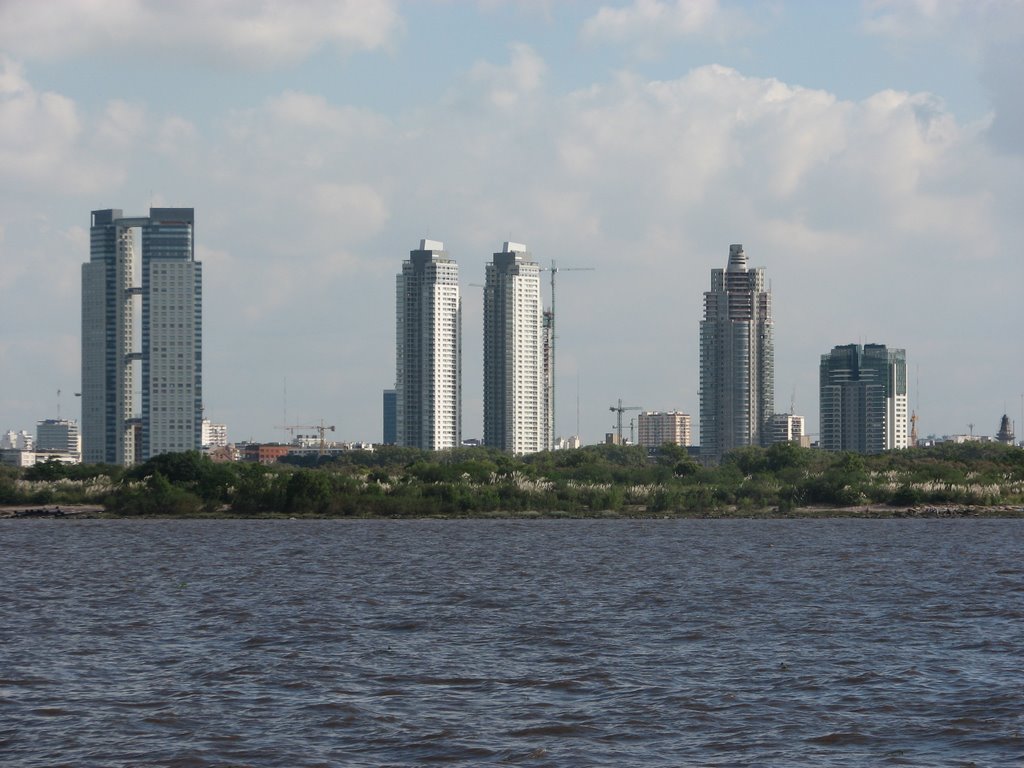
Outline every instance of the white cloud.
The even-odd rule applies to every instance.
[[[491,104],[500,109],[512,109],[520,105],[524,99],[535,93],[542,86],[546,67],[545,62],[530,46],[520,43],[509,46],[510,60],[506,66],[497,66],[488,62],[478,62],[471,68],[470,80],[483,87]]]
[[[97,128],[98,138],[102,141],[110,144],[116,149],[122,149],[133,144],[146,131],[146,115],[145,110],[141,105],[129,103],[121,100],[113,100],[107,104],[102,118]]]
[[[928,44],[941,46],[944,52],[957,58],[966,68],[975,70],[988,96],[993,111],[989,136],[994,145],[1006,152],[1024,155],[1024,104],[1020,97],[1020,77],[1024,66],[1024,3],[1019,0],[873,0],[865,4],[863,27],[866,32],[889,41],[906,55],[920,55]]]
[[[733,39],[751,33],[755,27],[750,17],[738,8],[724,7],[716,0],[635,0],[624,6],[603,6],[583,24],[582,35],[584,39],[594,43],[605,42],[634,45],[638,54],[644,56],[653,54],[662,46],[672,41],[700,36],[721,40]]]
[[[484,263],[505,238],[525,242],[539,260],[597,269],[560,278],[560,421],[568,426],[574,376],[579,372],[585,435],[593,440],[606,430],[607,407],[619,396],[647,407],[696,411],[697,326],[709,268],[723,265],[731,242],[743,242],[754,263],[767,266],[777,296],[777,385],[785,400],[794,382],[805,413],[814,421],[816,356],[835,345],[864,338],[907,348],[912,361],[936,369],[953,357],[978,375],[976,387],[996,391],[1006,371],[993,361],[1017,343],[1012,288],[1024,279],[1014,246],[1024,235],[1016,202],[1024,197],[1024,171],[1018,158],[998,158],[985,141],[986,125],[962,124],[934,95],[885,90],[859,102],[720,66],[700,67],[678,78],[656,81],[626,72],[570,94],[558,93],[546,83],[548,63],[528,46],[512,46],[501,60],[470,65],[443,98],[392,116],[338,102],[330,94],[288,91],[204,121],[202,131],[187,118],[154,114],[139,119],[156,128],[156,147],[188,149],[180,153],[126,153],[125,185],[109,203],[135,213],[150,199],[196,206],[198,255],[204,262],[208,407],[244,436],[268,437],[279,412],[280,374],[287,372],[291,395],[309,417],[338,421],[340,438],[366,439],[377,434],[379,389],[392,384],[394,276],[406,254],[423,235],[443,240],[462,270],[463,285],[482,281]],[[42,259],[77,278],[77,265],[87,257],[83,234],[42,236],[0,205],[5,254],[29,241],[25,266]],[[465,286],[464,348],[466,435],[477,434],[479,415],[468,410],[479,394],[479,294]],[[76,116],[75,129],[63,142],[73,148],[110,121],[132,136],[132,105],[112,105],[94,124]],[[1,262],[4,296],[45,295],[44,278]],[[12,100],[42,111],[42,101],[19,71],[4,70],[12,95],[0,95],[0,111]],[[967,397],[936,374],[932,396],[956,410]],[[88,207],[55,183],[56,194],[81,222]],[[25,207],[53,205],[41,186],[26,196]],[[10,184],[3,202],[21,199]]]
[[[659,29],[682,36],[695,34],[707,26],[713,18],[718,6],[717,0],[704,0],[665,2],[661,0],[635,0],[632,4],[624,7],[602,6],[596,14],[585,22],[583,35],[596,39],[624,40]]]
[[[172,3],[155,0],[110,0],[101,4],[87,0],[67,0],[57,4],[18,0],[0,4],[0,47],[23,57],[63,57],[86,54],[132,54],[190,56],[260,69],[297,61],[328,45],[345,50],[384,48],[401,28],[401,20],[392,0],[308,0],[299,4],[282,0],[182,0]]]
[[[107,102],[97,117],[83,112],[74,100],[61,93],[36,90],[25,77],[21,63],[0,56],[0,173],[21,184],[84,195],[108,194],[124,183],[130,161],[129,154],[141,144],[149,144],[146,108],[140,104],[117,99]]]
[[[70,160],[82,129],[76,106],[72,100],[62,95],[50,92],[37,92],[24,80],[20,65],[8,59],[0,59],[0,155],[0,174],[24,180],[55,179]]]
[[[9,96],[13,96],[24,92],[30,88],[24,77],[24,69],[20,62],[15,61],[6,56],[0,54],[0,95]]]
[[[171,116],[162,121],[157,131],[156,147],[159,152],[169,154],[185,151],[185,147],[193,143],[197,137],[196,127],[192,122],[177,116]]]
[[[935,36],[963,23],[976,23],[993,13],[997,13],[1013,5],[1012,1],[1008,3],[1003,0],[868,0],[864,5],[865,18],[863,24],[866,32],[896,39],[908,39]]]
[[[358,241],[379,233],[388,218],[387,206],[379,194],[371,187],[361,184],[349,184],[345,185],[327,182],[321,182],[314,185],[311,191],[313,213],[320,217],[323,224],[333,229],[343,226],[349,239]]]

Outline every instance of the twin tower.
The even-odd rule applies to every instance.
[[[520,455],[549,449],[553,442],[553,312],[543,310],[539,267],[522,244],[507,242],[487,265],[484,292],[484,444]],[[424,239],[404,263],[396,282],[396,328],[395,437],[398,445],[438,451],[461,445],[461,301],[457,263],[446,254],[443,243]]]

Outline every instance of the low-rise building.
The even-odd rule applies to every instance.
[[[24,430],[19,431],[9,430],[0,437],[0,449],[7,449],[26,450],[31,451],[34,447],[34,440],[31,434]]]
[[[263,444],[255,443],[251,443],[240,446],[242,461],[263,464],[272,464],[277,462],[281,458],[288,455],[293,446],[287,444],[273,443]]]
[[[772,414],[768,422],[767,429],[767,445],[786,442],[793,442],[805,447],[809,445],[809,440],[805,440],[805,420],[803,416],[789,413]]]
[[[645,411],[640,413],[637,420],[638,436],[638,444],[650,448],[657,448],[666,443],[688,447],[692,445],[691,418],[689,414],[673,410],[668,412]]]
[[[81,438],[77,421],[61,419],[48,419],[37,422],[35,446],[35,451],[53,451],[81,455]]]
[[[81,464],[81,454],[58,451],[39,451],[7,448],[9,449],[0,449],[0,464],[6,466],[23,467],[30,467],[50,461],[54,461],[64,464]]]
[[[201,444],[203,448],[222,448],[228,446],[228,437],[226,424],[220,423],[214,423],[207,419],[203,419],[201,427]]]

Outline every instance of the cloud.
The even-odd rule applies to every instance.
[[[24,76],[24,69],[22,64],[13,60],[6,56],[0,54],[0,95],[10,97],[29,90],[29,86]]]
[[[625,6],[603,6],[582,25],[582,38],[593,43],[608,42],[622,44],[637,45],[640,55],[649,55],[663,45],[671,41],[696,37],[711,37],[718,40],[731,39],[748,34],[755,28],[752,20],[743,12],[735,8],[725,8],[716,0],[636,0]]]
[[[0,174],[23,180],[54,180],[64,172],[82,131],[82,125],[74,102],[65,96],[50,92],[36,92],[24,78],[21,65],[6,58],[0,58]]]
[[[484,89],[488,101],[494,106],[500,109],[513,109],[542,86],[546,68],[545,62],[530,46],[520,43],[509,45],[510,61],[506,66],[497,66],[489,62],[477,62],[470,71],[470,80]]]
[[[24,58],[122,54],[171,55],[177,60],[194,56],[201,60],[259,69],[296,62],[327,46],[345,50],[371,50],[385,47],[401,28],[401,20],[392,0],[310,0],[298,4],[281,0],[183,0],[171,4],[157,0],[114,0],[100,4],[83,0],[69,0],[58,5],[17,0],[0,5],[0,47]]]
[[[73,99],[61,93],[36,90],[25,76],[22,63],[0,56],[0,174],[22,184],[51,190],[55,188],[78,195],[95,195],[109,193],[123,183],[131,161],[128,155],[142,144],[149,144],[149,125],[145,106],[117,98],[104,104],[98,117],[84,113]]]
[[[196,126],[191,122],[178,116],[172,116],[164,119],[157,130],[156,145],[157,150],[165,155],[184,151],[185,147],[194,142],[197,136]]]
[[[929,44],[942,46],[943,51],[956,57],[968,68],[974,70],[987,93],[992,110],[989,137],[994,146],[1005,152],[1024,155],[1024,109],[1020,95],[1020,76],[1024,68],[1024,4],[1018,0],[874,0],[866,5],[863,27],[866,32],[884,39],[914,55]]]
[[[766,266],[776,295],[777,386],[784,400],[796,383],[800,406],[813,424],[816,411],[816,357],[836,344],[865,339],[904,347],[926,383],[933,368],[932,397],[949,405],[950,423],[963,421],[969,398],[938,372],[952,359],[976,376],[979,391],[994,392],[1014,375],[1004,350],[1017,348],[1015,289],[1024,278],[1014,244],[1024,237],[1016,202],[1024,197],[1022,160],[998,156],[986,141],[987,124],[963,124],[936,95],[885,89],[858,101],[713,64],[661,81],[625,71],[572,92],[558,92],[548,81],[548,63],[530,46],[514,45],[494,60],[472,64],[454,78],[445,96],[390,115],[339,101],[333,93],[287,90],[200,121],[112,102],[93,120],[71,108],[74,129],[56,144],[65,162],[105,130],[124,136],[134,152],[118,153],[126,180],[104,203],[140,213],[151,199],[197,207],[197,250],[205,265],[204,310],[208,412],[231,423],[233,434],[268,438],[278,411],[282,372],[287,371],[289,395],[308,418],[329,417],[344,438],[365,439],[377,435],[379,391],[394,380],[394,274],[421,236],[441,238],[460,265],[464,289],[463,342],[467,436],[478,434],[480,375],[480,297],[468,284],[482,281],[484,264],[505,239],[525,242],[539,260],[596,270],[559,276],[560,431],[568,433],[577,374],[586,438],[603,435],[608,406],[619,396],[650,408],[679,408],[697,415],[697,328],[710,268],[724,265],[730,243],[743,242],[754,264]],[[52,176],[46,186],[7,185],[0,208],[5,296],[20,309],[45,293],[55,274],[31,269],[38,260],[73,276],[88,254],[83,232],[30,219],[33,207],[83,223],[89,207]],[[16,65],[1,69],[0,111],[11,101],[36,112],[13,136],[31,148],[43,101]],[[44,319],[76,327],[78,306],[63,286],[61,313]],[[11,253],[24,253],[23,269],[6,266]],[[158,152],[144,152],[147,133]]]
[[[929,37],[945,32],[962,23],[974,23],[1011,4],[997,0],[870,0],[865,2],[863,27],[868,33],[895,39],[907,39]]]
[[[311,194],[312,209],[322,222],[333,229],[340,224],[344,225],[349,238],[356,241],[363,240],[378,233],[388,219],[387,207],[379,194],[372,188],[366,185],[358,184],[345,185],[321,181],[312,187]]]
[[[994,112],[990,133],[991,140],[1001,151],[1024,155],[1024,101],[1021,97],[1021,75],[1024,71],[1024,32],[1021,39],[991,48],[988,52],[981,77]]]
[[[141,105],[129,103],[121,100],[114,100],[107,103],[102,119],[97,128],[98,138],[102,141],[112,144],[115,148],[122,149],[133,144],[146,131],[146,117],[145,110]]]

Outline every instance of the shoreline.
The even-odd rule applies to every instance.
[[[725,508],[696,512],[647,513],[646,509],[579,512],[525,510],[457,515],[365,516],[292,515],[284,513],[236,514],[227,509],[197,515],[119,515],[107,512],[102,505],[68,504],[64,505],[0,505],[0,519],[97,519],[120,520],[140,519],[211,520],[468,520],[592,520],[733,519],[834,519],[838,518],[881,519],[1024,519],[1024,506],[1010,505],[975,506],[963,505],[925,505],[913,507],[892,507],[885,505],[872,505],[841,507],[802,507],[784,511],[774,508],[741,511],[734,508]]]

